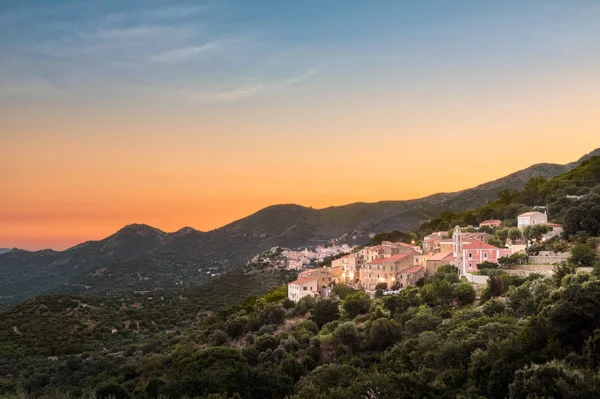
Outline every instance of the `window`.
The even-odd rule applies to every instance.
[[[303,287],[303,290],[306,291],[307,289],[307,287]]]
[[[471,252],[470,251],[468,255],[469,259],[473,259],[471,258],[473,257]]]
[[[488,259],[488,254],[486,253],[483,254],[484,259]]]

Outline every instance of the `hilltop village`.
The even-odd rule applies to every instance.
[[[562,225],[549,223],[546,213],[531,211],[519,215],[515,223],[516,227],[508,228],[499,220],[484,220],[477,226],[457,226],[451,231],[440,231],[425,236],[419,246],[414,240],[410,243],[383,241],[379,244],[358,248],[352,248],[348,246],[317,247],[314,251],[294,251],[286,249],[281,254],[288,259],[288,269],[299,270],[298,279],[288,284],[288,298],[297,303],[302,297],[328,298],[336,284],[342,284],[365,291],[374,297],[378,290],[384,295],[396,293],[405,288],[415,286],[422,277],[433,275],[442,266],[455,266],[461,276],[473,283],[485,284],[487,277],[480,269],[494,269],[501,265],[532,263],[550,271],[553,265],[569,258],[569,252],[541,251],[534,256],[527,255],[526,250],[530,242],[544,242],[550,240],[558,240],[563,232]],[[329,266],[312,267],[313,260],[322,261],[328,257],[335,257]],[[537,273],[540,268],[529,268]],[[498,235],[504,239],[498,241]],[[527,274],[529,270],[521,270]]]

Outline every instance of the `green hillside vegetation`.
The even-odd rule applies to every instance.
[[[436,275],[422,280],[418,287],[403,290],[400,294],[373,299],[363,293],[336,287],[343,297],[316,301],[307,297],[296,304],[288,300],[285,285],[260,298],[252,297],[237,305],[224,308],[214,314],[162,333],[104,334],[102,348],[83,347],[81,352],[59,355],[56,360],[49,360],[53,346],[46,341],[47,350],[29,353],[21,349],[22,341],[3,339],[3,353],[13,353],[0,366],[0,388],[7,399],[26,392],[37,398],[51,398],[71,396],[134,398],[354,398],[455,398],[598,397],[600,393],[600,282],[595,275],[568,273],[559,278],[501,276],[497,281],[490,280],[479,302],[471,285],[458,279],[456,268],[440,267]],[[69,318],[80,299],[62,297],[40,298],[52,313]],[[33,301],[26,306],[34,312],[40,307]],[[44,330],[45,318],[39,318],[40,331]],[[99,316],[98,323],[107,322]]]
[[[563,224],[567,237],[583,231],[593,237],[600,235],[600,156],[594,156],[586,160],[579,166],[565,173],[548,180],[542,177],[533,177],[525,185],[524,190],[504,190],[500,192],[497,200],[480,207],[471,210],[460,212],[447,211],[442,213],[439,217],[422,224],[416,231],[420,238],[435,231],[449,230],[458,225],[476,225],[480,222],[487,219],[496,219],[503,220],[506,227],[515,226],[517,215],[530,210],[535,206],[548,206],[549,221]],[[570,199],[566,196],[584,196],[580,199]]]

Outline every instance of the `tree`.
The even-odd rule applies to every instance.
[[[557,286],[560,286],[563,278],[567,275],[570,274],[575,273],[575,268],[572,264],[565,262],[560,262],[555,265],[553,271],[553,279]]]
[[[303,315],[307,313],[309,311],[313,309],[316,304],[316,299],[312,296],[310,295],[306,295],[308,296],[305,296],[299,300],[296,306],[296,310],[299,314]]]
[[[507,228],[501,228],[503,229],[499,229],[496,231],[496,235],[500,241],[501,240],[504,244],[506,241],[509,236],[509,231],[511,231]]]
[[[228,339],[228,334],[223,331],[218,329],[214,331],[213,331],[208,338],[208,342],[210,346],[221,346],[226,344]]]
[[[521,240],[523,237],[523,235],[520,229],[518,228],[510,228],[508,231],[508,238],[513,242],[515,242]]]
[[[332,290],[333,294],[337,295],[340,299],[344,300],[348,295],[353,293],[357,291],[357,290],[345,284],[336,284]]]
[[[310,320],[314,321],[318,326],[320,328],[327,323],[335,320],[339,319],[340,315],[339,308],[339,302],[335,300],[325,299],[317,302],[314,308],[311,313],[312,313]]]
[[[571,256],[569,260],[572,263],[579,266],[594,266],[596,262],[597,256],[596,251],[591,247],[586,244],[578,244],[572,248],[571,252]]]
[[[344,322],[338,326],[334,332],[334,337],[336,341],[343,345],[348,346],[352,351],[358,348],[360,344],[360,339],[358,331],[355,324],[352,322]]]
[[[522,398],[567,398],[571,399],[600,397],[600,387],[598,381],[598,377],[588,371],[575,369],[560,361],[554,360],[545,364],[528,366],[516,372],[514,381],[509,388],[509,398],[513,399]]]
[[[454,296],[460,305],[466,305],[470,304],[474,302],[476,298],[476,293],[473,287],[468,283],[464,282],[464,283],[457,284],[454,288],[453,293]]]
[[[545,224],[538,224],[534,225],[529,225],[524,228],[522,233],[524,238],[526,239],[528,244],[532,241],[539,243],[546,233],[547,234],[549,231],[549,227]]]
[[[371,305],[371,301],[369,295],[363,291],[359,291],[354,293],[347,296],[343,303],[343,307],[347,314],[352,318],[353,318],[360,314],[364,314],[368,312]]]
[[[261,324],[274,324],[279,325],[284,321],[286,312],[282,305],[278,303],[268,303],[261,312],[259,317]]]
[[[483,262],[477,265],[478,269],[478,270],[485,269],[498,269],[498,265],[499,264],[487,261],[486,261]]]
[[[401,326],[395,321],[384,318],[380,318],[372,322],[369,332],[369,345],[375,349],[382,350],[396,343],[399,339],[401,335]]]

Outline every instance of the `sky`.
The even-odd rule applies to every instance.
[[[393,1],[317,0],[291,1],[25,0],[0,0],[0,247],[63,249],[86,240],[103,238],[129,223],[144,223],[172,232],[186,225],[202,230],[214,229],[272,204],[295,203],[316,208],[362,201],[401,200],[468,188],[540,162],[569,163],[600,145],[600,1],[445,0]]]

